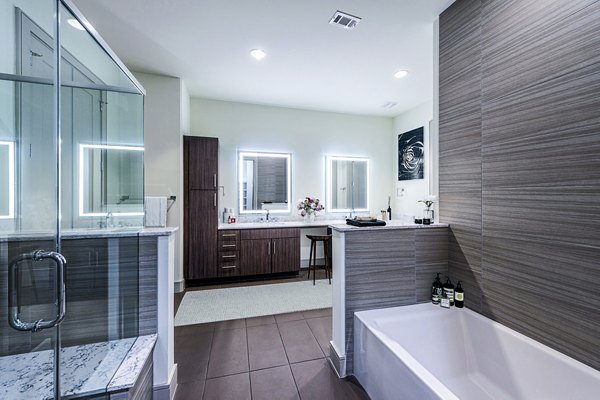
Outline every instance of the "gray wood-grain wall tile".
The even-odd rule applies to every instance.
[[[152,334],[157,332],[157,300],[158,284],[157,280],[158,272],[158,243],[156,237],[139,237],[139,335],[145,335]]]
[[[448,228],[427,228],[422,229],[388,230],[352,232],[346,233],[346,257],[345,261],[346,271],[345,277],[346,369],[348,375],[353,373],[353,326],[354,312],[366,310],[407,305],[430,300],[431,285],[437,272],[443,275],[447,273],[448,239]]]
[[[600,291],[600,173],[600,12],[600,0],[554,1],[523,0],[495,1],[463,1],[459,0],[440,17],[440,202],[440,219],[451,224],[449,270],[451,275],[469,275],[474,278],[466,289],[467,306],[600,370]],[[479,91],[481,129],[470,131],[479,147],[480,173],[470,162],[461,168],[473,173],[473,186],[481,185],[481,203],[471,202],[464,216],[460,212],[467,203],[450,188],[470,188],[453,176],[452,166],[459,164],[462,156],[454,151],[465,139],[461,124],[472,126],[472,108],[455,111],[445,99],[454,99],[456,90],[472,93]],[[479,39],[467,42],[480,49],[480,74],[478,78],[460,76],[460,71],[452,66],[473,62],[473,51],[463,48],[458,38],[466,35],[463,24],[467,15],[479,25]],[[480,233],[472,227],[481,225]]]

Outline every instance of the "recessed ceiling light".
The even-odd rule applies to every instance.
[[[397,102],[389,101],[382,105],[382,108],[386,109],[390,109],[394,107],[398,104]]]
[[[263,50],[259,49],[254,49],[250,51],[250,55],[254,58],[258,60],[259,60],[263,59],[266,55],[266,54]]]
[[[84,31],[85,29],[81,24],[79,21],[74,18],[71,18],[67,20],[68,24],[74,28],[79,30]]]
[[[394,73],[394,77],[399,79],[407,76],[408,75],[408,71],[406,70],[400,70]]]

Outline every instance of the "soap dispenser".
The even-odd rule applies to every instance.
[[[432,303],[436,305],[440,304],[441,299],[443,295],[443,289],[439,273],[437,273],[431,289],[431,299]]]
[[[459,281],[454,292],[454,302],[456,307],[459,308],[463,308],[464,306],[464,290],[463,290],[461,285],[461,281]]]
[[[454,306],[454,286],[451,281],[449,277],[447,277],[447,279],[443,286],[443,297],[449,299],[450,306]]]

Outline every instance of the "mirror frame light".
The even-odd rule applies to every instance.
[[[238,153],[238,206],[239,214],[264,214],[266,210],[243,210],[243,201],[242,197],[243,189],[243,179],[242,181],[244,164],[243,163],[244,157],[263,157],[282,158],[286,159],[287,167],[287,209],[273,210],[269,210],[270,213],[291,213],[291,153],[251,152],[242,151]]]
[[[87,149],[101,149],[116,150],[139,151],[143,152],[145,147],[137,146],[109,145],[83,144],[79,144],[79,200],[79,217],[103,217],[107,215],[107,213],[85,213],[83,201],[84,199],[84,158],[84,151]],[[117,212],[111,214],[114,216],[144,216],[144,211],[140,212]]]
[[[348,212],[352,211],[357,212],[366,212],[370,211],[370,159],[366,157],[333,156],[326,156],[326,204],[326,212]],[[343,209],[332,208],[332,173],[333,161],[357,161],[366,162],[367,166],[367,208]]]
[[[0,141],[0,146],[7,146],[8,150],[8,184],[9,206],[8,215],[0,215],[0,219],[14,219],[15,207],[15,146],[14,142],[10,141]]]

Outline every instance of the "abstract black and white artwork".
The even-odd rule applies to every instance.
[[[419,128],[415,129],[398,135],[398,180],[401,181],[405,180],[424,179],[424,127]]]

